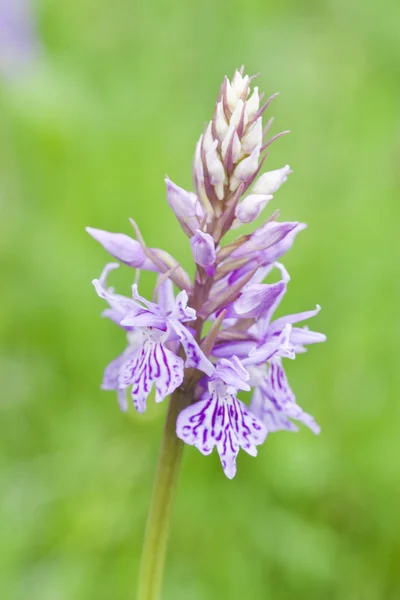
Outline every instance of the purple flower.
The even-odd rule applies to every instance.
[[[246,390],[251,389],[247,383],[249,376],[237,357],[233,355],[232,360],[222,359],[218,362],[213,374],[208,378],[208,391],[201,400],[184,409],[180,414],[177,421],[177,434],[185,443],[197,447],[202,454],[209,455],[216,446],[225,473],[228,478],[232,479],[236,472],[236,458],[240,447],[252,456],[256,456],[257,452],[256,446],[264,442],[267,434],[267,430],[264,424],[255,416],[251,413],[245,404],[235,397],[239,389]]]
[[[326,341],[326,336],[320,333],[311,331],[306,327],[302,328],[292,326],[319,313],[320,306],[313,310],[282,317],[271,322],[273,314],[286,292],[289,276],[282,265],[276,264],[282,275],[282,280],[274,284],[260,284],[256,283],[246,286],[238,300],[228,309],[227,316],[237,317],[229,324],[232,332],[239,326],[240,318],[256,317],[257,319],[248,329],[247,336],[234,342],[222,342],[214,347],[213,354],[221,358],[237,354],[250,375],[250,385],[255,389],[250,408],[266,425],[269,431],[276,431],[281,428],[297,432],[297,427],[288,419],[292,418],[302,421],[316,433],[319,433],[319,427],[311,416],[306,413],[296,404],[294,395],[288,383],[282,364],[282,357],[295,359],[296,354],[305,352],[308,344]],[[258,295],[253,289],[258,288]]]
[[[112,256],[136,271],[136,281],[141,269],[157,274],[152,303],[139,295],[136,283],[132,288],[132,297],[123,296],[106,287],[107,272],[119,265],[108,265],[100,279],[94,281],[97,292],[110,306],[102,313],[124,331],[128,342],[125,351],[106,368],[102,388],[116,390],[122,410],[127,410],[126,389],[130,389],[135,408],[140,412],[145,411],[148,394],[154,386],[156,403],[172,393],[170,414],[178,414],[175,434],[207,456],[216,446],[225,473],[230,479],[235,475],[237,454],[241,448],[254,457],[270,430],[298,430],[292,420],[302,422],[318,434],[319,428],[314,419],[300,408],[290,387],[283,366],[283,358],[295,359],[309,344],[324,341],[326,336],[297,324],[319,313],[319,306],[314,310],[272,319],[286,292],[290,278],[284,266],[277,261],[290,250],[297,235],[307,225],[295,221],[279,222],[277,211],[253,232],[226,239],[226,234],[257,219],[292,171],[288,165],[273,171],[261,172],[266,156],[265,150],[287,131],[268,137],[272,119],[263,126],[263,115],[275,96],[271,96],[260,106],[261,95],[256,87],[251,91],[252,79],[240,69],[230,81],[226,76],[220,90],[212,119],[206,124],[196,146],[193,167],[194,191],[187,191],[165,178],[167,201],[189,239],[194,265],[192,279],[178,261],[162,249],[147,247],[136,223],[131,219],[136,238],[92,228],[86,229]],[[250,407],[237,398],[238,391],[253,389]],[[280,280],[269,283],[264,280],[275,267],[280,271]],[[167,429],[169,435],[174,435],[169,418]],[[174,285],[181,291],[175,296]]]
[[[290,387],[280,358],[272,358],[267,369],[264,365],[258,372],[252,374],[251,368],[249,368],[250,378],[255,388],[250,407],[250,409],[266,426],[269,432],[281,430],[298,431],[298,427],[289,419],[294,419],[302,422],[307,426],[316,434],[320,433],[320,428],[312,416],[303,411],[296,403],[295,396]]]
[[[93,281],[98,295],[108,301],[110,308],[105,314],[128,331],[128,348],[106,368],[102,385],[103,389],[116,390],[122,410],[127,410],[127,405],[124,391],[130,387],[133,403],[138,412],[143,413],[146,408],[146,399],[154,384],[156,389],[155,402],[160,402],[183,382],[184,366],[194,367],[209,373],[213,372],[213,367],[198,346],[189,330],[182,323],[194,320],[197,313],[187,305],[187,295],[185,291],[180,292],[173,303],[171,301],[172,287],[168,293],[163,306],[148,301],[139,295],[136,283],[132,287],[132,299],[114,293],[112,289],[106,289],[106,278],[110,270],[116,268],[119,264],[108,264],[101,277]],[[177,341],[182,345],[186,353],[185,361],[168,348],[168,344]],[[169,306],[172,310],[166,310],[165,306]]]

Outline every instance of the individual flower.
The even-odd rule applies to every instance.
[[[223,335],[240,331],[240,318],[255,319],[238,341],[222,341],[213,348],[213,355],[220,357],[227,357],[235,353],[240,359],[250,375],[249,383],[255,389],[249,409],[266,424],[268,431],[275,431],[282,429],[297,431],[297,427],[291,422],[290,418],[301,421],[317,434],[320,429],[311,416],[306,413],[296,404],[295,397],[288,383],[282,363],[282,358],[295,358],[296,354],[305,352],[308,344],[326,341],[326,335],[305,328],[292,326],[318,314],[320,306],[313,310],[281,317],[273,321],[271,320],[275,311],[286,293],[289,276],[283,265],[275,264],[281,270],[282,280],[274,284],[261,284],[256,282],[246,286],[238,300],[230,306],[226,312],[226,316],[234,319]],[[259,275],[264,276],[265,271]]]
[[[178,436],[187,444],[195,446],[203,454],[208,456],[216,446],[226,477],[232,479],[236,472],[236,458],[240,447],[252,456],[256,456],[257,452],[256,446],[263,443],[267,435],[267,428],[257,417],[250,412],[247,406],[236,397],[238,390],[249,390],[248,380],[249,376],[237,357],[233,356],[231,360],[221,359],[217,364],[213,373],[208,379],[208,390],[201,400],[182,410],[178,418],[176,431]]]
[[[190,332],[182,323],[195,320],[196,312],[187,305],[187,294],[182,290],[171,303],[172,287],[167,293],[168,298],[164,302],[164,306],[148,301],[139,295],[136,283],[132,287],[132,299],[114,293],[113,288],[106,289],[106,279],[110,270],[116,268],[119,264],[108,264],[99,278],[92,281],[99,296],[107,301],[110,307],[105,315],[128,331],[128,348],[106,368],[102,385],[103,389],[116,390],[121,408],[126,411],[125,389],[131,388],[131,396],[136,409],[140,414],[146,410],[146,400],[154,384],[156,402],[160,402],[182,383],[184,372],[184,365],[197,368],[206,372],[212,372],[213,368],[198,346]],[[168,348],[168,343],[178,341],[186,351],[185,361]]]

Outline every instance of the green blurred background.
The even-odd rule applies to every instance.
[[[274,132],[289,128],[293,132],[275,144],[266,163],[269,169],[289,163],[294,172],[273,201],[284,219],[305,220],[309,225],[284,261],[293,278],[281,311],[307,310],[319,302],[324,309],[310,326],[328,335],[328,342],[289,364],[287,371],[299,402],[323,427],[319,438],[308,432],[271,434],[256,460],[240,453],[236,479],[225,479],[216,454],[206,459],[193,448],[186,448],[178,489],[167,564],[164,598],[169,600],[272,599],[394,600],[400,598],[399,349],[399,284],[400,32],[400,4],[396,1],[275,1],[131,2],[127,0],[38,0],[33,7],[41,47],[34,65],[0,82],[0,257],[2,288],[0,307],[0,394],[1,470],[0,598],[7,600],[116,600],[134,597],[142,539],[166,408],[152,403],[146,416],[120,414],[113,394],[99,390],[103,367],[125,347],[122,333],[98,316],[103,306],[90,285],[109,257],[85,232],[85,225],[130,233],[129,216],[136,218],[149,245],[165,248],[189,267],[189,244],[166,204],[163,175],[190,189],[192,152],[204,122],[210,118],[221,79],[243,63],[249,73],[261,72],[257,85],[268,94],[282,92],[268,113],[275,116]],[[125,268],[113,278],[127,292],[131,273]],[[143,277],[141,291],[151,292],[152,277]]]

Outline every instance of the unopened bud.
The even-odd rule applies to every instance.
[[[235,109],[231,117],[230,122],[230,126],[236,128],[237,128],[241,120],[242,115],[244,106],[244,103],[240,98],[237,102]],[[244,114],[244,127],[246,127],[247,123],[247,116],[248,115]]]
[[[217,103],[215,118],[215,126],[218,137],[222,141],[225,137],[228,131],[229,127],[228,123],[227,123],[224,111],[222,102],[221,101]]]
[[[254,221],[260,214],[267,204],[273,197],[272,195],[266,195],[252,194],[248,196],[237,206],[235,216],[243,223],[249,223]]]
[[[248,154],[252,152],[256,146],[261,146],[262,144],[263,133],[262,130],[262,117],[259,117],[242,138],[241,141],[241,145],[243,153]]]
[[[200,184],[204,181],[204,173],[201,155],[201,149],[202,145],[203,135],[201,135],[196,145],[194,161],[194,172],[197,183]]]
[[[146,255],[140,243],[125,234],[119,233],[114,233],[89,227],[86,227],[86,231],[97,241],[116,259],[134,268],[140,268],[144,270],[158,271],[157,267]]]
[[[238,99],[235,92],[232,87],[230,82],[228,78],[226,78],[224,92],[227,104],[232,113],[234,112]]]
[[[239,187],[240,183],[244,181],[249,177],[255,173],[258,167],[258,163],[260,152],[260,146],[258,146],[252,151],[251,155],[241,161],[237,166],[235,170],[231,179],[230,186],[231,191],[235,191]]]
[[[240,72],[236,69],[232,82],[232,88],[238,98],[246,99],[249,91],[249,75],[242,76]]]
[[[239,158],[241,151],[241,144],[239,138],[235,129],[230,125],[229,130],[222,143],[221,150],[222,155],[223,159],[225,159],[228,148],[231,142],[232,136],[233,134],[232,151],[232,160],[234,165]]]
[[[174,212],[186,234],[191,236],[199,226],[203,216],[203,212],[197,196],[196,194],[189,192],[178,186],[167,177],[165,180],[167,189],[167,199],[170,206]]]
[[[255,87],[252,96],[247,100],[246,105],[246,110],[249,121],[254,117],[259,109],[260,100],[258,92],[258,87]]]
[[[253,188],[252,192],[258,194],[274,194],[279,188],[287,179],[289,174],[292,172],[288,164],[285,167],[272,171],[263,174],[257,181]]]
[[[205,233],[198,229],[195,234],[190,240],[193,256],[196,263],[204,268],[209,275],[213,275],[215,270],[214,266],[216,258],[216,253],[214,240],[210,234]]]
[[[226,176],[224,168],[220,159],[218,155],[217,150],[218,141],[214,140],[213,144],[206,154],[206,163],[210,178],[210,183],[215,187],[217,196],[221,201],[223,197],[223,185]]]

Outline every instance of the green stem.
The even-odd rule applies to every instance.
[[[140,568],[137,600],[159,600],[161,591],[166,549],[174,496],[180,467],[184,444],[176,435],[176,422],[179,412],[190,403],[190,396],[177,389],[170,400],[162,444],[147,523]]]

